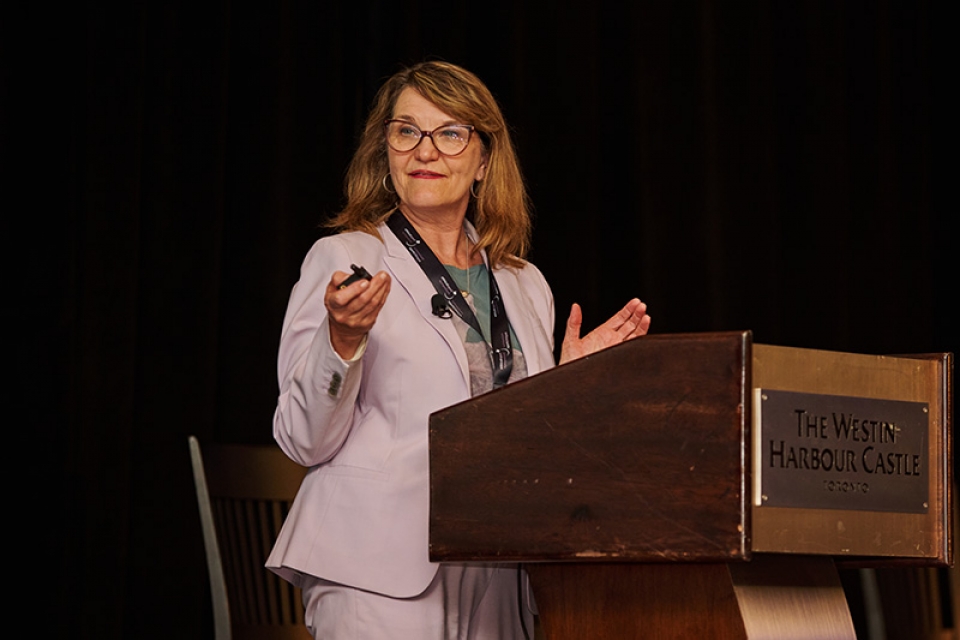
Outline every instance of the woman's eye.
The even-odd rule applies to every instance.
[[[448,138],[452,140],[461,140],[465,138],[465,131],[459,128],[452,127],[441,130],[440,135],[444,137]]]

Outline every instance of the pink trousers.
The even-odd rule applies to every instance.
[[[520,591],[523,599],[518,596],[518,566],[514,564],[481,565],[475,564],[443,564],[427,590],[413,598],[395,598],[356,589],[310,576],[303,576],[301,585],[307,627],[316,640],[520,640],[533,639],[535,608],[525,572],[521,572]]]

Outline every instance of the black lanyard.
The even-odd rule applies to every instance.
[[[474,312],[464,298],[447,270],[402,213],[397,209],[386,221],[389,228],[406,247],[429,279],[438,293],[461,319],[474,329],[483,338],[484,334]],[[491,330],[491,342],[488,346],[493,370],[493,387],[497,388],[506,384],[512,370],[512,348],[510,342],[509,322],[492,269],[488,267],[489,283]]]

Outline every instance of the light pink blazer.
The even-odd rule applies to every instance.
[[[395,597],[410,597],[421,593],[433,579],[438,565],[428,562],[429,471],[428,450],[428,420],[430,413],[471,397],[467,357],[452,320],[431,315],[433,287],[409,252],[387,227],[380,226],[382,241],[366,233],[345,233],[318,240],[303,261],[300,280],[293,289],[283,325],[278,359],[279,395],[273,430],[277,443],[290,458],[310,468],[269,557],[267,567],[297,585],[300,573]],[[385,269],[393,279],[391,291],[358,361],[346,363],[332,350],[323,296],[334,270],[349,272],[351,263],[364,266],[371,274]],[[530,264],[521,269],[497,269],[495,273],[509,319],[522,348],[530,376],[553,365],[554,302],[547,282],[537,268]]]

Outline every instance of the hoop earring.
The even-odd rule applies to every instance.
[[[470,190],[471,195],[476,199],[480,198],[479,197],[475,189],[475,187],[478,181],[473,181],[475,182],[471,183]]]
[[[389,193],[394,194],[397,192],[389,188],[387,184],[387,180],[390,176],[390,173],[386,173],[382,178],[381,182],[383,189]]]

